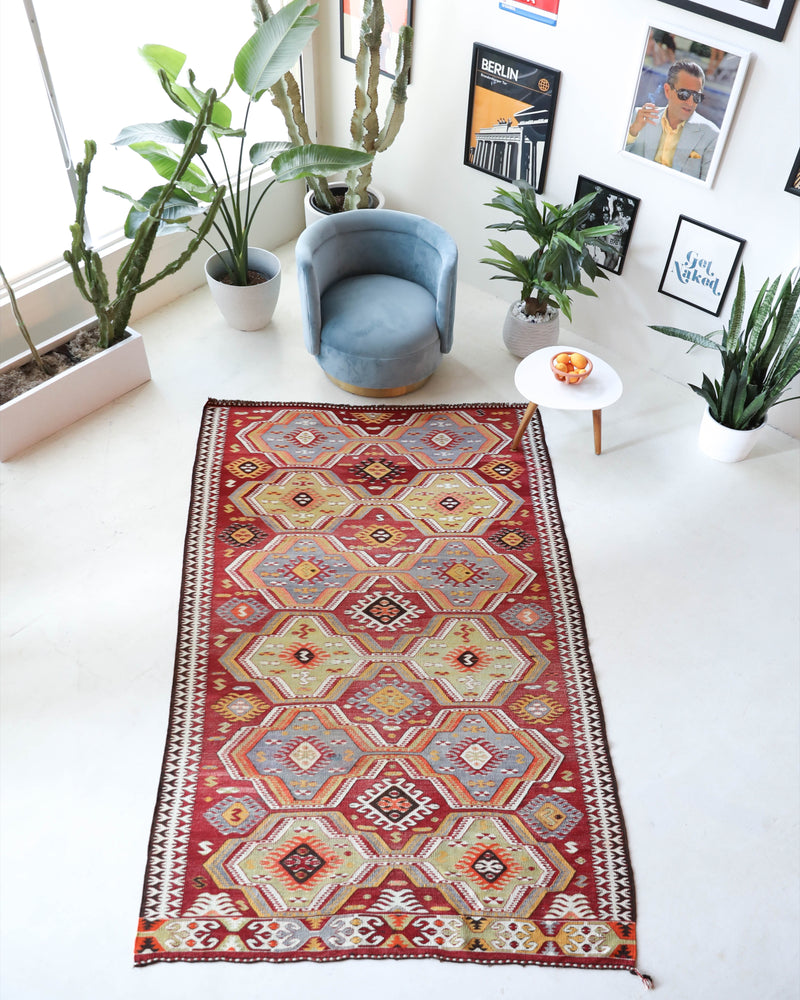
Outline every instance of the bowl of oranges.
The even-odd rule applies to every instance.
[[[578,384],[586,379],[590,375],[593,366],[591,361],[585,356],[577,352],[561,352],[551,358],[550,367],[557,380],[570,384]]]

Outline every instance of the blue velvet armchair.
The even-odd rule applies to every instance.
[[[345,390],[361,395],[385,397],[402,395],[417,388],[429,378],[452,345],[456,286],[457,248],[450,234],[434,223],[417,215],[382,209],[362,209],[332,215],[314,222],[298,237],[296,255],[305,344],[330,379]]]

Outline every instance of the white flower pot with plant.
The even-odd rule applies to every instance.
[[[293,0],[257,28],[234,59],[233,79],[248,99],[241,128],[232,128],[232,111],[218,99],[207,131],[220,154],[222,175],[218,179],[209,161],[206,147],[198,149],[193,164],[178,177],[178,188],[184,199],[184,217],[174,219],[175,228],[190,228],[190,216],[204,212],[204,204],[221,191],[227,194],[213,227],[221,246],[210,245],[219,260],[208,280],[211,285],[220,271],[225,271],[228,290],[223,293],[222,302],[235,301],[241,288],[243,297],[251,301],[250,284],[263,282],[264,275],[253,277],[251,272],[260,272],[248,240],[258,210],[273,184],[316,176],[326,177],[370,164],[374,153],[310,143],[296,148],[287,141],[265,141],[254,143],[246,153],[247,122],[253,105],[284,77],[297,60],[318,23],[307,15],[307,0]],[[171,146],[182,143],[192,121],[172,120],[159,123],[147,123],[125,127],[114,144],[128,146],[149,161],[162,176],[175,178],[176,158]],[[186,60],[184,54],[165,46],[147,44],[140,52],[158,76],[168,98],[193,120],[199,108],[194,72],[188,69],[186,82],[178,82]],[[257,197],[253,190],[255,170],[270,163],[273,175]],[[251,330],[268,325],[275,302],[259,318],[250,318]],[[234,157],[226,157],[222,139],[234,142]],[[226,317],[231,326],[237,326],[239,319]]]
[[[521,284],[521,298],[510,306],[503,331],[504,342],[508,350],[517,357],[524,357],[536,350],[557,343],[559,332],[559,315],[562,311],[571,320],[571,292],[596,297],[596,292],[581,281],[584,274],[593,281],[598,277],[608,279],[587,251],[590,246],[609,248],[602,237],[615,233],[619,227],[612,223],[590,227],[586,225],[595,195],[591,193],[570,206],[543,204],[543,213],[538,206],[534,189],[527,181],[517,180],[515,192],[497,188],[495,196],[487,205],[516,216],[512,221],[490,224],[487,228],[505,232],[520,231],[526,233],[537,246],[530,254],[518,254],[497,240],[489,239],[488,248],[498,255],[493,258],[482,258],[481,262],[495,267],[502,273],[493,275],[492,279],[507,279]]]
[[[745,269],[742,265],[728,324],[720,331],[705,335],[665,326],[650,326],[652,330],[719,352],[723,370],[717,380],[704,373],[701,386],[689,385],[708,404],[701,423],[698,443],[701,451],[720,461],[731,462],[740,461],[750,453],[766,421],[769,409],[780,402],[798,398],[783,396],[790,383],[800,372],[800,269],[793,270],[783,282],[780,276],[772,282],[768,279],[764,282],[745,321],[746,301]]]

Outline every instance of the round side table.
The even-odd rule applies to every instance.
[[[515,373],[515,386],[524,397],[530,400],[513,441],[512,448],[518,450],[523,435],[538,406],[568,410],[592,410],[593,418],[595,454],[601,454],[601,409],[617,401],[622,393],[622,382],[616,371],[606,362],[586,350],[556,345],[535,351],[520,362]],[[550,368],[550,361],[555,353],[570,353],[579,352],[591,361],[594,369],[583,383],[569,384],[557,380]]]

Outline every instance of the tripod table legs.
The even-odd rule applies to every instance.
[[[515,450],[519,449],[522,437],[530,422],[537,408],[538,404],[534,402],[530,402],[526,409],[512,443],[512,449]],[[601,454],[601,438],[602,434],[601,417],[601,409],[592,410],[594,441],[594,448],[596,456]]]

